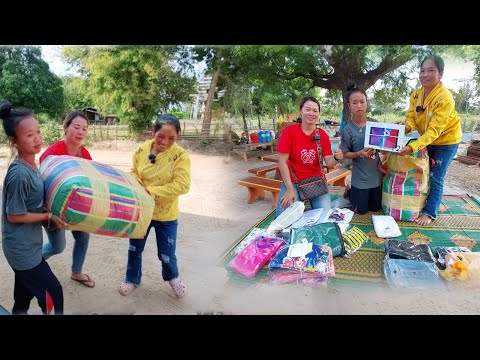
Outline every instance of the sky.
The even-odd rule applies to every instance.
[[[474,67],[472,63],[468,63],[458,58],[454,58],[444,57],[445,65],[445,69],[442,81],[446,87],[457,91],[463,85],[465,81],[471,81],[472,77],[473,77]],[[62,61],[60,57],[60,46],[50,45],[42,45],[42,55],[44,59],[49,65],[51,70],[56,74],[60,76],[75,74],[74,70],[70,68],[70,66]],[[414,82],[412,86],[414,85],[417,78],[414,77]]]
[[[60,55],[61,51],[60,46],[50,45],[42,45],[42,56],[45,61],[49,64],[50,70],[59,76],[71,75],[75,73],[74,72],[69,65],[62,61]]]

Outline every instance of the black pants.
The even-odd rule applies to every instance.
[[[47,262],[42,258],[41,263],[31,269],[21,271],[13,269],[15,274],[14,295],[14,305],[12,311],[13,315],[27,314],[32,298],[36,297],[43,314],[47,314],[47,291],[52,300],[55,314],[63,314],[63,304],[64,302],[62,286],[57,278],[53,273]]]
[[[350,201],[352,206],[352,210],[356,213],[360,214],[364,214],[369,211],[378,211],[382,209],[381,199],[382,193],[382,185],[375,188],[365,189],[359,189],[352,186],[350,192]]]

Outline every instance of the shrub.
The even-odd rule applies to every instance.
[[[43,144],[48,146],[59,140],[63,137],[63,134],[61,130],[63,128],[59,128],[55,122],[51,121],[46,121],[45,123],[41,124],[41,129],[43,141]]]

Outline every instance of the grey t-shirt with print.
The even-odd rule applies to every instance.
[[[352,160],[352,174],[351,185],[358,189],[368,189],[380,186],[382,182],[383,173],[378,168],[378,164],[380,160],[378,152],[377,152],[374,159],[363,158],[359,157]],[[356,152],[362,150],[364,147],[366,125],[362,128],[359,127],[351,121],[346,124],[342,130],[341,150],[344,154],[348,152]],[[367,121],[372,122],[379,122],[376,120],[371,118],[367,118]]]
[[[43,236],[41,222],[29,223],[12,223],[7,220],[7,215],[21,215],[28,212],[37,213],[43,213],[44,185],[43,178],[39,171],[34,169],[20,160],[14,160],[10,165],[4,180],[3,186],[2,219],[2,245],[4,254],[10,266],[16,270],[29,270],[41,263],[42,253]]]

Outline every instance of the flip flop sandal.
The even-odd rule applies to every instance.
[[[124,296],[128,296],[136,287],[136,285],[131,283],[122,282],[119,288],[119,292]]]
[[[95,282],[86,274],[84,274],[86,277],[86,279],[78,279],[71,277],[71,279],[78,282],[87,287],[92,288],[95,286]],[[92,284],[89,284],[90,283]]]
[[[171,286],[174,293],[177,298],[180,299],[184,297],[186,290],[186,288],[184,284],[180,279],[176,278],[169,281],[170,286]]]

